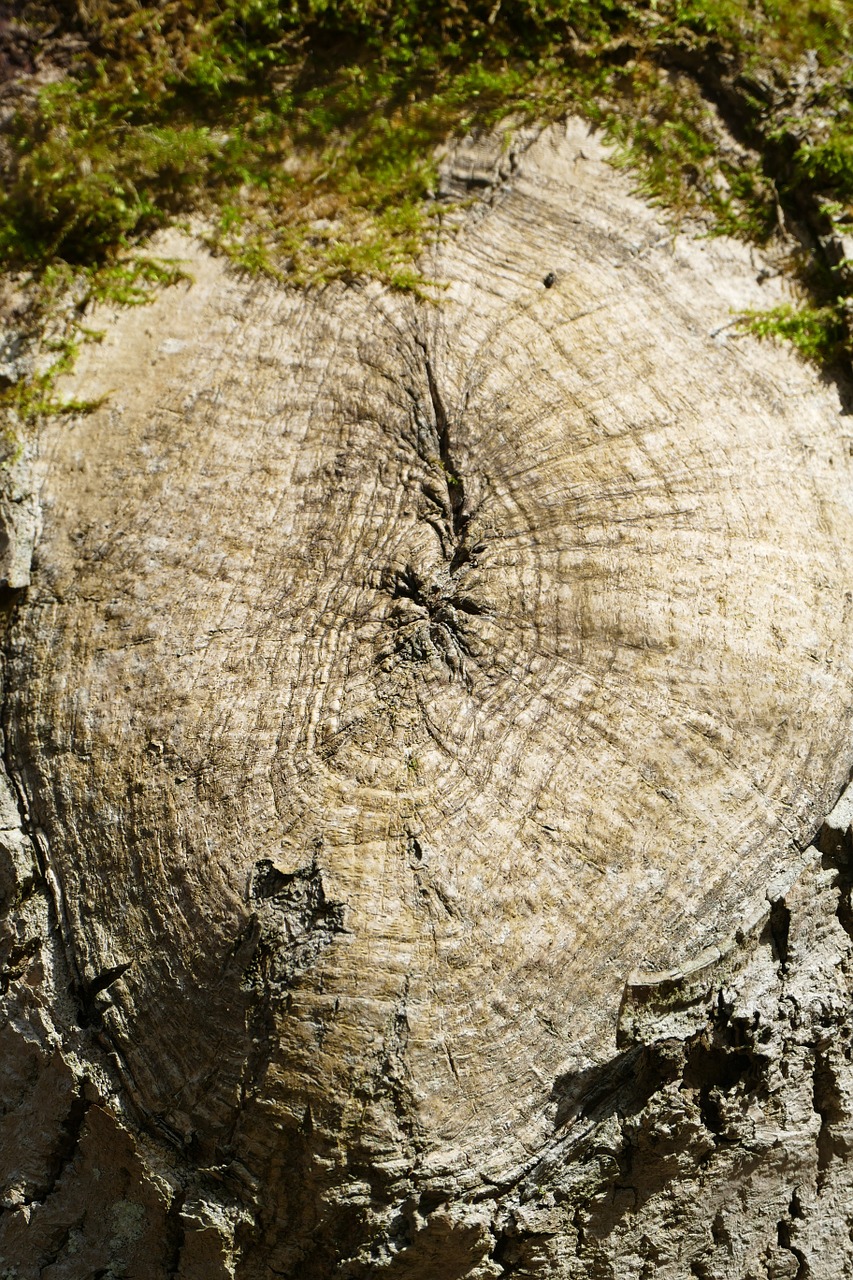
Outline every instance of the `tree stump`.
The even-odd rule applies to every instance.
[[[83,350],[68,394],[109,397],[93,415],[44,427],[33,463],[42,524],[30,587],[15,612],[6,673],[6,761],[25,820],[7,822],[7,892],[7,968],[7,1153],[37,1130],[29,1161],[7,1154],[0,1259],[18,1276],[390,1277],[815,1275],[850,1252],[842,1174],[849,1110],[831,1045],[849,1044],[844,841],[824,833],[823,861],[811,842],[851,770],[853,515],[849,436],[836,388],[789,352],[736,333],[733,312],[776,302],[784,289],[743,246],[676,235],[606,162],[598,139],[577,123],[547,129],[515,155],[490,143],[462,145],[445,165],[449,193],[488,179],[488,195],[450,221],[426,264],[436,297],[423,301],[359,283],[301,293],[240,277],[188,240],[173,240],[196,278],[147,307],[94,319],[105,340]],[[756,1176],[753,1225],[739,1237],[726,1216]],[[823,1111],[808,1095],[817,1077],[835,1083]],[[794,977],[812,993],[784,1023]],[[777,1103],[796,1095],[806,1109],[788,1124]]]

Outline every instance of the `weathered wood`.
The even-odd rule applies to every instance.
[[[588,1138],[656,1101],[663,1125],[686,1094],[697,1098],[671,1163],[633,1193],[629,1219],[701,1154],[724,1186],[715,1104],[700,1100],[721,1061],[740,1089],[750,1069],[714,1043],[713,999],[758,963],[766,990],[784,981],[778,915],[816,851],[807,847],[849,773],[851,754],[853,553],[849,445],[836,390],[789,353],[731,333],[732,308],[766,305],[780,294],[741,246],[674,235],[603,160],[597,140],[573,125],[545,130],[483,202],[443,236],[432,257],[439,301],[427,304],[363,286],[300,294],[240,278],[185,240],[196,282],[141,309],[107,317],[104,344],[84,350],[70,392],[111,398],[91,417],[45,429],[36,466],[43,526],[31,587],[12,634],[6,705],[7,755],[38,853],[75,1012],[47,990],[62,1080],[90,1077],[86,1142],[134,1146],[144,1222],[186,1219],[155,1274],[480,1276],[593,1274],[578,1217],[620,1179],[600,1164],[587,1192]],[[519,1203],[560,1188],[576,1214],[525,1220]],[[448,163],[458,174],[500,161],[473,148]],[[695,1247],[679,1227],[684,1258],[711,1257],[700,1226]],[[592,1233],[616,1242],[622,1211]]]

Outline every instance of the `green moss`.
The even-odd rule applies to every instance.
[[[712,233],[732,234],[758,242],[765,241],[776,224],[775,194],[756,159],[728,159],[720,152],[718,120],[713,106],[703,97],[694,81],[684,74],[667,73],[652,65],[635,66],[623,80],[625,103],[623,110],[605,113],[602,121],[611,139],[619,143],[618,162],[636,171],[639,191],[679,216],[701,215]]]
[[[111,303],[122,306],[135,306],[147,304],[161,288],[192,282],[192,276],[184,269],[179,260],[159,257],[135,255],[86,272],[84,276],[87,291],[83,305],[93,302]],[[84,334],[89,331],[81,329]]]
[[[53,335],[41,337],[36,372],[0,389],[0,417],[3,421],[7,442],[20,430],[41,417],[92,412],[101,405],[106,397],[95,400],[60,399],[56,393],[58,379],[72,370],[81,344],[101,341],[104,333],[86,325],[84,319],[89,303],[107,303],[120,306],[142,305],[150,301],[158,290],[191,279],[175,260],[136,255],[127,259],[93,267],[75,268],[61,262],[51,263],[42,271],[35,327],[47,329]]]
[[[807,305],[783,305],[769,310],[748,312],[740,320],[740,328],[761,338],[771,337],[789,342],[805,357],[822,365],[838,359],[843,352],[847,336],[844,307],[837,304],[819,307]]]
[[[0,411],[4,411],[7,442],[14,437],[8,426],[15,424],[21,427],[41,417],[92,412],[104,402],[105,397],[95,400],[58,400],[55,395],[56,383],[59,377],[72,370],[79,347],[79,340],[66,338],[44,344],[42,356],[47,358],[46,366],[28,378],[24,378],[0,392]],[[101,340],[94,331],[88,330],[81,334],[82,340]]]
[[[64,81],[45,88],[4,127],[10,160],[0,190],[0,265],[36,272],[48,297],[58,280],[84,279],[84,290],[106,289],[114,302],[141,302],[153,283],[135,251],[151,232],[193,210],[203,212],[210,242],[242,268],[303,286],[371,275],[396,288],[430,293],[417,263],[435,228],[435,145],[451,135],[493,125],[504,117],[550,119],[575,109],[605,129],[637,176],[639,188],[679,216],[699,215],[709,230],[764,241],[776,226],[780,198],[796,205],[807,184],[848,206],[853,200],[851,9],[849,0],[394,0],[206,0],[149,5],[135,0],[88,0],[60,8],[33,0],[31,22],[75,24],[90,49]],[[687,67],[699,68],[714,58],[740,90],[752,153],[732,156],[721,150],[718,114]],[[804,122],[787,119],[784,93],[772,98],[809,50],[816,51],[825,81],[810,110],[808,142],[784,142]]]
[[[97,54],[84,59],[72,79],[48,88],[10,126],[17,161],[0,199],[0,259],[11,265],[105,261],[186,209],[218,207],[232,218],[220,244],[240,262],[303,282],[366,270],[392,283],[409,274],[432,226],[425,197],[435,182],[431,151],[447,134],[490,125],[508,113],[549,118],[572,106],[609,128],[629,163],[641,166],[643,190],[680,212],[703,210],[719,228],[760,237],[772,226],[773,198],[756,164],[747,174],[720,161],[712,113],[689,77],[661,75],[659,50],[715,43],[743,62],[790,61],[815,43],[836,61],[849,33],[848,5],[833,0],[662,0],[630,3],[613,0],[411,0],[390,6],[383,0],[291,0],[204,0],[198,5],[141,6],[128,0],[87,4],[83,24]],[[841,189],[850,177],[849,137],[843,134],[800,156],[802,174],[827,173]],[[334,234],[314,236],[316,222],[333,223]],[[390,206],[403,206],[404,217],[388,217]]]
[[[796,177],[799,182],[807,181],[843,202],[853,202],[853,121],[848,116],[836,122],[826,138],[816,145],[804,145],[798,150],[796,158]]]

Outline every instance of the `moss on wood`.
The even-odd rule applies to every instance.
[[[509,116],[520,122],[579,111],[607,131],[648,196],[716,231],[764,242],[786,218],[806,241],[806,259],[820,258],[824,241],[853,221],[853,57],[849,54],[853,9],[848,0],[442,0],[393,4],[385,0],[292,0],[211,0],[140,5],[132,0],[78,0],[74,6],[20,5],[18,30],[47,48],[58,32],[75,36],[80,51],[65,72],[35,92],[21,93],[0,134],[0,265],[30,272],[51,289],[57,273],[84,273],[86,291],[114,290],[116,265],[133,256],[151,232],[192,212],[203,213],[210,243],[248,271],[261,271],[301,286],[370,276],[399,289],[424,290],[418,259],[437,223],[435,146],[450,136],[491,126]],[[837,317],[850,288],[842,270],[827,264],[822,272],[808,271],[813,307]],[[736,139],[736,149],[721,144],[721,119]],[[851,349],[845,330],[831,352]]]

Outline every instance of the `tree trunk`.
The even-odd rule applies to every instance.
[[[13,788],[5,802],[1,1263],[15,1278],[485,1278],[853,1276],[850,849],[844,806],[824,825],[853,764],[851,440],[836,387],[788,351],[737,334],[733,313],[785,299],[775,265],[737,243],[677,234],[634,194],[584,126],[570,122],[502,149],[499,139],[463,144],[445,162],[445,194],[488,193],[449,222],[426,267],[438,283],[432,302],[355,284],[302,293],[239,277],[189,239],[171,238],[195,279],[144,308],[93,317],[105,338],[82,351],[68,396],[109,398],[94,415],[44,426],[29,461],[42,522],[29,587],[10,570],[4,757]],[[24,481],[5,518],[17,564],[27,537]]]

